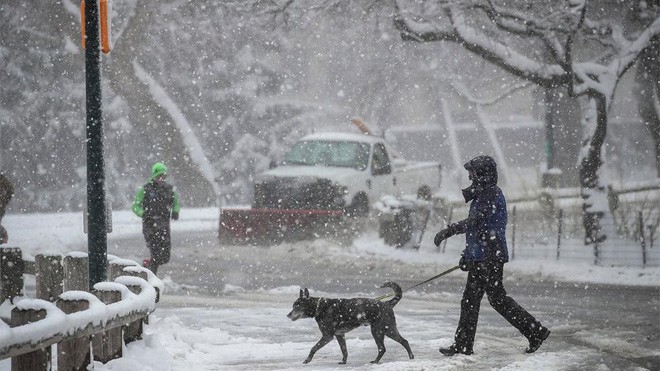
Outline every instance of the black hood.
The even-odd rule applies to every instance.
[[[493,187],[497,185],[498,178],[497,167],[495,160],[491,156],[483,155],[482,156],[478,156],[472,159],[464,165],[464,168],[469,171],[473,171],[472,185],[462,191],[465,201],[468,202],[474,198],[475,194],[483,191],[484,189]]]

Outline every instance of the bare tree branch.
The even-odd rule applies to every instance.
[[[509,72],[516,76],[526,79],[542,86],[548,86],[566,84],[569,80],[569,76],[560,64],[550,64],[537,61],[486,35],[481,31],[469,26],[462,11],[459,7],[455,6],[444,9],[449,22],[445,25],[425,20],[415,20],[405,16],[402,12],[398,12],[394,20],[395,26],[401,33],[403,38],[419,42],[450,41],[463,45],[466,49],[474,53]]]
[[[452,81],[450,85],[454,91],[465,98],[470,102],[478,105],[485,106],[489,106],[493,105],[510,96],[516,92],[530,87],[532,83],[528,81],[524,81],[516,84],[510,87],[502,93],[496,96],[487,98],[479,98],[474,96],[469,92],[467,87],[461,82],[456,81]]]

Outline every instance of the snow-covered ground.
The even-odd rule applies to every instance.
[[[178,283],[165,275],[166,292],[145,329],[144,339],[127,346],[123,358],[105,364],[95,363],[95,370],[278,370],[303,368],[302,361],[320,336],[312,319],[291,322],[286,316],[301,287],[289,286],[251,290],[233,285],[225,285],[221,297],[168,295],[167,288],[177,288]],[[598,360],[601,352],[637,354],[639,358],[660,359],[660,350],[640,349],[622,340],[620,336],[613,337],[586,329],[577,332],[578,341],[591,347],[577,345],[569,350],[549,344],[533,355],[525,355],[526,340],[505,323],[487,320],[498,316],[484,303],[474,356],[440,357],[437,347],[450,344],[457,318],[454,308],[460,300],[460,292],[436,292],[408,291],[395,309],[401,334],[411,342],[416,358],[409,361],[402,347],[386,339],[387,352],[378,367],[368,363],[375,357],[376,349],[368,329],[357,329],[347,335],[348,365],[336,365],[341,357],[336,343],[332,342],[318,352],[313,361],[303,367],[314,370],[357,369],[401,370],[514,369],[572,370],[595,366],[602,370],[618,369],[617,365]],[[2,222],[10,234],[10,246],[21,246],[27,259],[41,252],[62,253],[83,249],[86,245],[82,214],[78,213],[7,215]],[[660,284],[660,268],[602,267],[580,262],[523,259],[507,263],[507,272],[517,277],[590,285],[603,283],[657,288]],[[462,238],[453,238],[445,254],[438,254],[426,239],[419,252],[392,248],[370,235],[356,240],[351,246],[340,248],[331,242],[313,242],[310,254],[347,259],[347,255],[366,256],[375,261],[395,261],[410,265],[436,263],[447,268],[455,264]],[[173,233],[197,231],[214,231],[217,227],[218,209],[185,209],[180,220],[172,225]],[[127,238],[141,239],[141,223],[128,211],[114,211],[113,216],[113,230],[109,237],[110,241]],[[366,289],[354,296],[386,295],[386,289]],[[295,246],[270,247],[269,253],[284,255]],[[313,296],[338,297],[338,293],[322,292],[309,288]],[[10,360],[0,361],[0,370],[10,370]],[[538,308],[535,313],[546,319],[551,315]],[[564,329],[559,326],[551,328],[559,338]]]

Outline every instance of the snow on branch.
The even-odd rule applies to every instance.
[[[660,36],[660,18],[657,18],[654,22],[639,35],[636,39],[631,42],[625,41],[620,41],[619,46],[627,46],[619,51],[618,55],[607,65],[603,65],[596,62],[577,63],[573,65],[573,69],[575,76],[579,82],[574,88],[574,92],[577,96],[590,90],[594,90],[605,96],[610,102],[618,81],[637,59],[643,50],[650,45],[652,38]]]
[[[617,71],[617,76],[621,76],[638,57],[643,50],[650,45],[651,41],[654,37],[660,36],[660,16],[655,21],[638,36],[637,39],[627,44],[627,47],[620,51],[619,54],[618,60],[611,63],[616,63]]]
[[[515,75],[541,85],[547,85],[559,83],[565,83],[569,81],[569,75],[561,65],[541,62],[530,58],[509,46],[497,41],[494,37],[468,25],[461,7],[456,5],[447,5],[444,9],[449,21],[445,23],[433,22],[417,17],[413,17],[407,12],[402,11],[398,2],[394,21],[395,27],[401,32],[402,38],[420,42],[441,41],[451,41],[462,45],[468,50]],[[556,56],[562,50],[558,42],[548,37],[546,42],[553,47]]]
[[[479,98],[475,97],[469,92],[467,87],[463,83],[456,81],[452,81],[451,86],[457,93],[465,98],[470,102],[479,105],[484,106],[488,106],[493,105],[502,100],[506,98],[511,96],[511,94],[529,87],[532,83],[528,81],[524,81],[514,85],[510,87],[501,94],[493,97],[487,98]]]
[[[218,200],[221,192],[219,186],[215,181],[216,177],[213,167],[203,151],[203,147],[195,134],[192,127],[186,118],[182,111],[161,85],[142,68],[138,62],[134,60],[133,65],[136,77],[147,86],[152,98],[162,107],[167,111],[177,127],[188,150],[191,159],[198,167],[204,177],[212,187]]]
[[[542,36],[547,34],[547,31],[566,33],[573,32],[572,28],[565,26],[570,24],[570,19],[566,19],[567,13],[562,11],[550,11],[542,17],[534,17],[515,9],[507,8],[495,4],[492,0],[488,0],[488,8],[484,4],[476,6],[488,14],[489,18],[501,29],[505,31],[523,35],[529,35]]]
[[[444,40],[457,41],[457,38],[453,31],[448,27],[424,18],[422,16],[413,14],[405,10],[400,9],[397,3],[396,13],[394,17],[394,25],[402,34],[403,40],[408,39],[420,42],[439,41]]]
[[[565,76],[565,71],[561,66],[553,64],[545,64],[531,59],[508,46],[503,44],[467,25],[466,20],[460,10],[455,8],[449,11],[452,24],[455,31],[466,47],[501,65],[506,68],[512,73],[543,84]]]
[[[61,4],[67,12],[69,12],[77,21],[79,25],[81,21],[80,13],[80,9],[77,4],[70,0],[62,0]]]

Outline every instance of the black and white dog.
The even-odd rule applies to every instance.
[[[407,340],[400,335],[397,328],[393,307],[402,299],[402,288],[394,282],[386,282],[380,287],[389,287],[393,289],[395,294],[391,300],[383,302],[379,300],[366,298],[336,299],[310,297],[308,289],[300,290],[300,297],[294,302],[292,311],[286,316],[294,321],[301,318],[314,318],[317,322],[322,335],[321,339],[314,345],[304,363],[309,363],[317,351],[331,341],[334,336],[339,344],[343,356],[340,364],[345,364],[348,356],[344,334],[362,325],[371,325],[371,331],[378,348],[378,355],[372,363],[378,363],[385,352],[384,337],[387,336],[401,344],[407,351],[410,359],[415,358]]]

